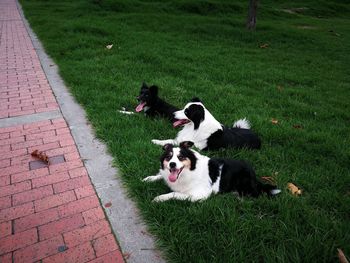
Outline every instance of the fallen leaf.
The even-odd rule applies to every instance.
[[[125,260],[128,260],[130,258],[131,254],[132,253],[124,253],[122,254]]]
[[[260,48],[268,48],[269,44],[265,43],[265,44],[260,45]]]
[[[293,128],[298,129],[303,129],[303,127],[299,124],[295,124],[297,125],[293,125]]]
[[[339,261],[341,263],[349,263],[349,262],[346,257],[342,250],[338,248],[338,250],[337,248]]]
[[[112,206],[112,204],[113,203],[109,202],[104,205],[107,209],[108,208]]]
[[[280,91],[284,90],[283,89],[283,87],[279,85],[278,84],[277,89]]]
[[[49,159],[47,155],[43,152],[38,151],[40,150],[36,150],[32,152],[31,155],[32,156],[37,158],[47,163],[48,165],[49,163]]]
[[[64,245],[60,246],[59,245],[58,250],[59,252],[63,252],[67,250],[68,248]]]
[[[278,124],[278,120],[273,118],[271,120],[272,125],[273,124]]]
[[[107,49],[111,49],[113,46],[113,44],[108,45],[106,47]]]
[[[275,179],[272,177],[268,176],[264,176],[260,178],[272,184],[276,184]]]
[[[302,192],[301,189],[300,189],[295,185],[292,183],[288,183],[287,186],[289,190],[290,190],[293,195],[301,195]]]

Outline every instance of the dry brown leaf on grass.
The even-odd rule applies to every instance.
[[[261,45],[260,44],[260,48],[268,48],[269,46],[270,45],[266,43]]]
[[[273,118],[271,120],[272,125],[273,124],[278,124],[278,120]]]
[[[113,46],[113,44],[108,45],[106,47],[107,49],[111,49]]]
[[[292,126],[294,127],[292,128],[299,129],[303,129],[302,125],[298,124],[296,124]]]
[[[301,189],[300,189],[295,185],[292,183],[288,183],[287,186],[290,191],[293,195],[301,195],[302,193]]]
[[[278,85],[277,88],[280,92],[281,91],[283,90],[283,87],[280,85]]]
[[[338,248],[338,250],[337,248],[339,261],[341,263],[349,263],[349,262],[346,257],[342,250]]]
[[[273,173],[272,176],[262,176],[261,179],[266,181],[274,185],[278,184],[276,183],[276,179],[279,173],[279,171],[278,173],[277,171]]]
[[[270,183],[275,185],[276,183],[274,178],[270,176],[264,176],[260,178]]]
[[[47,163],[48,165],[49,163],[49,158],[45,153],[38,150],[34,150],[31,154],[31,156],[35,157]]]

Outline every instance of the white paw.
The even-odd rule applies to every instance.
[[[168,200],[168,198],[167,197],[163,195],[160,195],[156,197],[153,199],[153,202],[162,202]]]
[[[149,176],[143,179],[141,180],[144,182],[151,182],[155,180],[155,176]]]
[[[152,142],[153,144],[162,145],[162,141],[161,140],[153,139]]]

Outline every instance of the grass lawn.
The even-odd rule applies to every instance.
[[[59,66],[61,75],[78,101],[85,109],[98,137],[106,142],[131,196],[137,203],[151,231],[158,239],[158,244],[170,262],[337,262],[337,247],[350,257],[350,69],[350,5],[341,0],[279,1],[260,1],[257,32],[247,32],[244,25],[249,1],[187,0],[163,1],[111,0],[77,0],[71,1],[21,0],[26,15],[50,55]],[[166,139],[175,137],[177,132],[166,120],[146,118],[141,114],[131,116],[118,113],[120,107],[136,108],[136,100],[142,81],[160,86],[160,96],[182,108],[192,96],[198,96],[217,119],[228,126],[241,117],[247,117],[264,142],[260,151],[220,150],[206,155],[247,159],[255,168],[258,176],[273,176],[284,193],[273,199],[264,198],[238,200],[230,194],[214,196],[201,203],[173,201],[158,204],[150,201],[156,196],[169,191],[162,182],[148,184],[140,182],[142,178],[158,172],[161,147],[151,144],[151,139]],[[301,187],[304,191],[302,196],[294,197],[285,189],[289,181]],[[104,47],[113,43],[113,48],[109,50]],[[271,122],[272,118],[278,120],[277,125]]]

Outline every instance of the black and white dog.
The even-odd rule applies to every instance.
[[[193,150],[189,149],[193,144],[192,142],[182,142],[178,148],[170,144],[163,145],[164,152],[160,159],[161,163],[161,167],[157,175],[144,178],[143,181],[150,182],[163,179],[173,192],[157,196],[153,201],[165,201],[171,199],[186,200],[195,201],[204,200],[212,194],[232,192],[236,192],[241,196],[246,196],[257,197],[265,192],[269,197],[282,192],[273,185],[263,183],[258,180],[252,167],[245,162],[231,159],[210,158],[202,155]]]
[[[209,111],[205,108],[203,104],[198,98],[195,98],[183,108],[185,109],[174,112],[174,117],[179,120],[173,123],[174,126],[183,126],[183,128],[174,140],[152,140],[153,143],[159,145],[172,144],[177,145],[183,141],[192,141],[197,148],[201,150],[215,150],[221,148],[238,148],[259,149],[261,146],[261,141],[257,135],[250,129],[250,124],[246,119],[242,119],[235,122],[232,128],[226,127],[216,120]]]
[[[166,102],[158,97],[158,87],[154,85],[148,87],[146,83],[143,83],[141,87],[140,93],[137,99],[139,103],[137,107],[136,108],[136,112],[141,112],[143,109],[144,113],[148,116],[151,116],[160,115],[167,118],[173,123],[177,120],[174,117],[174,112],[179,110],[178,108]]]

